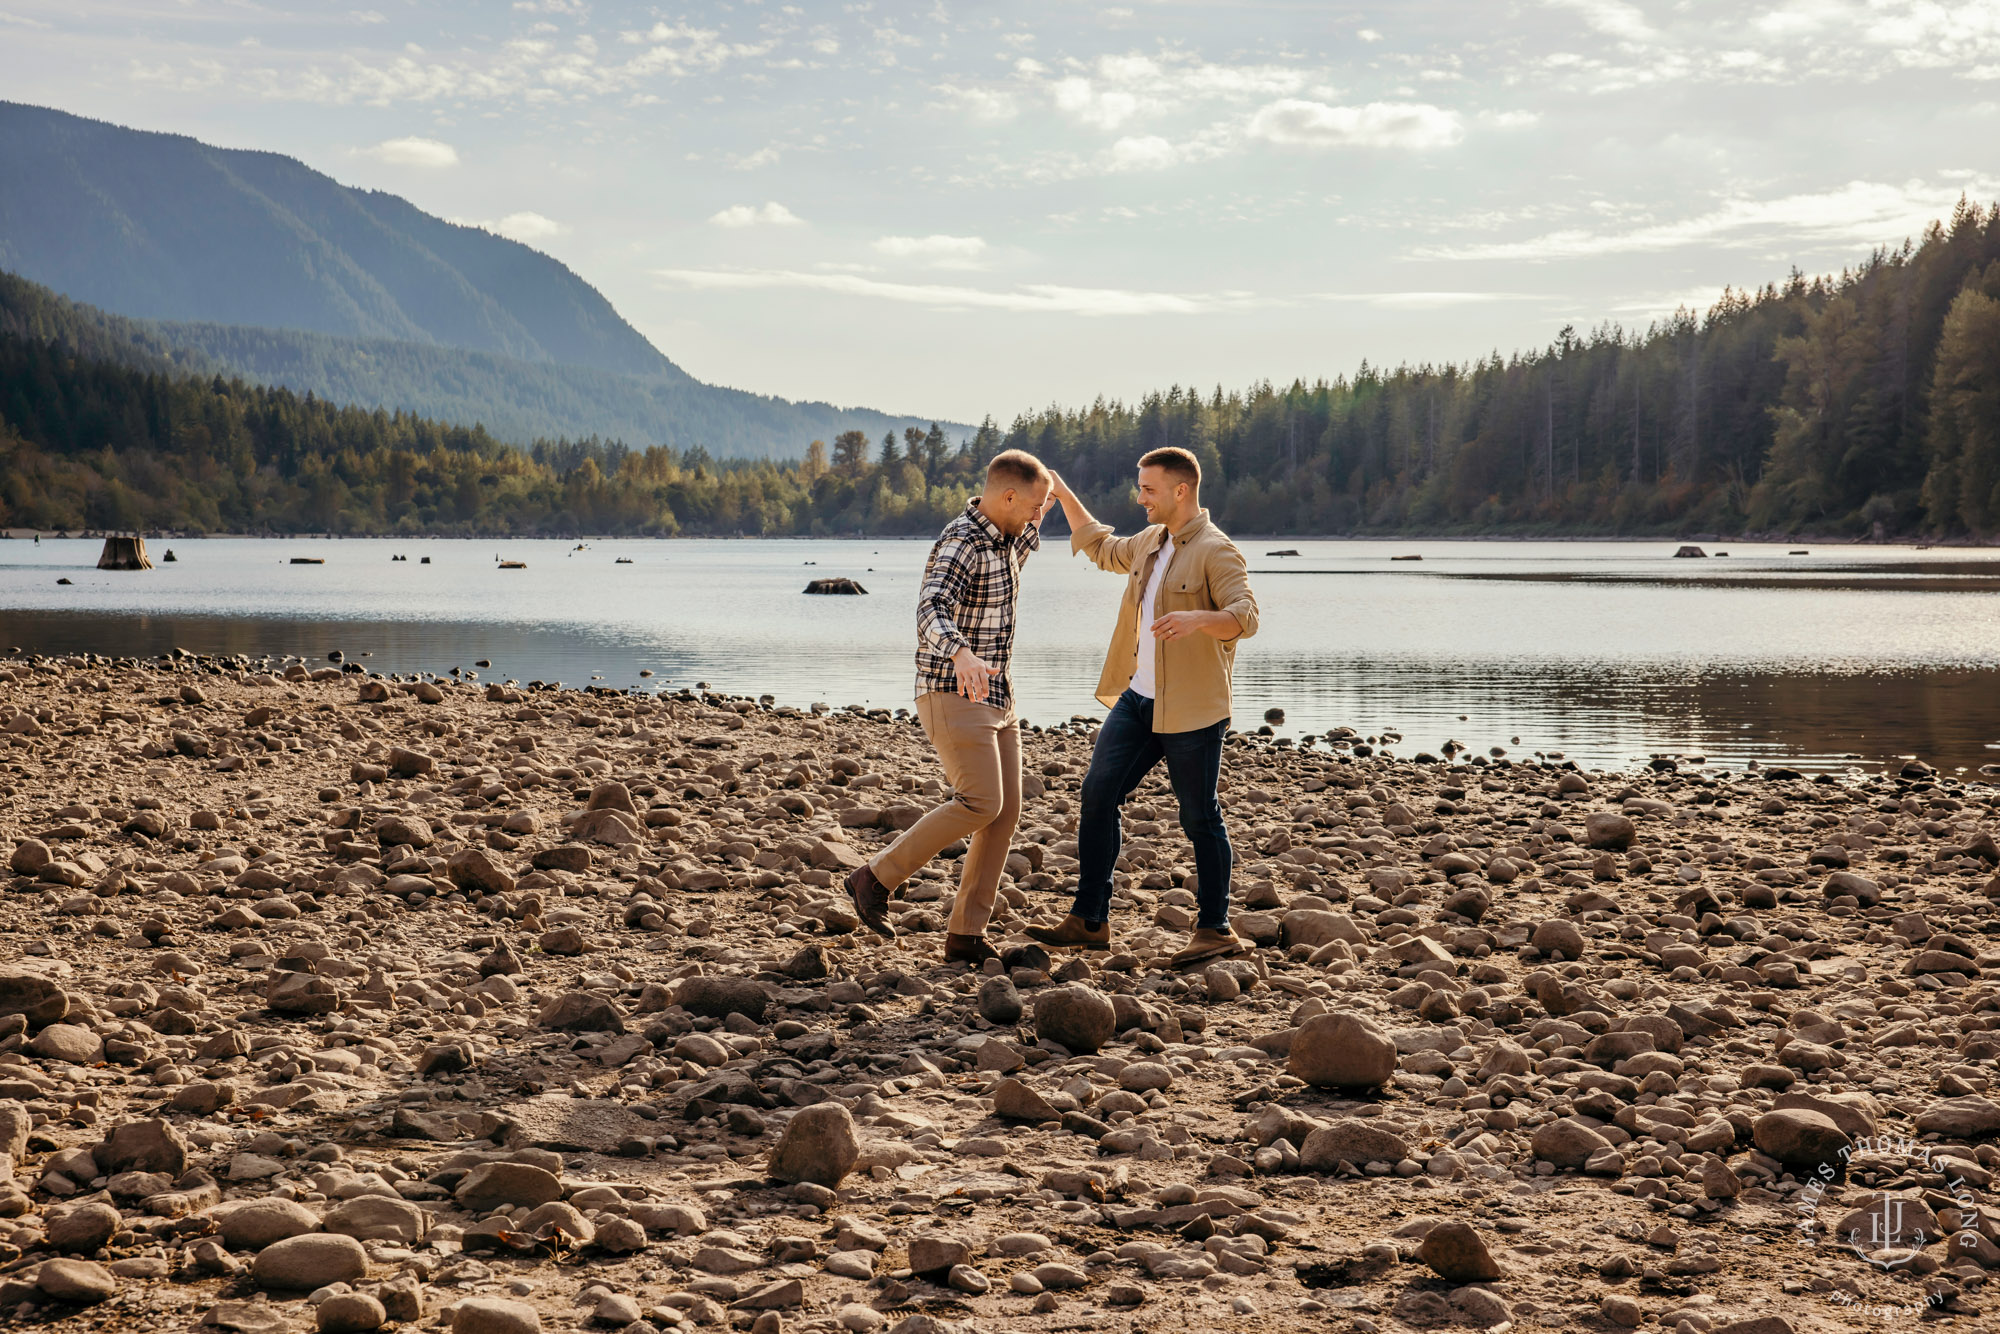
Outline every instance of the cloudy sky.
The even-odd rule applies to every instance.
[[[395,192],[442,216],[478,222],[549,251],[602,290],[660,348],[699,377],[748,389],[964,420],[1184,383],[1231,386],[1350,373],[1359,362],[1459,360],[1546,343],[1563,324],[1633,324],[1789,270],[1830,271],[1917,232],[1961,196],[2000,197],[2000,0],[1678,0],[1419,0],[1353,5],[1310,0],[1134,0],[1124,3],[723,3],[670,7],[585,0],[364,0],[362,7],[227,0],[0,0],[0,96],[231,146],[282,151],[346,182]]]

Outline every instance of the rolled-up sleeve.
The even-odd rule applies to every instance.
[[[1071,533],[1071,552],[1085,554],[1101,569],[1118,573],[1127,573],[1131,570],[1136,549],[1143,534],[1120,538],[1112,536],[1113,528],[1097,521]]]
[[[919,643],[937,656],[949,658],[970,644],[956,624],[954,612],[965,600],[972,578],[972,552],[965,540],[951,539],[939,543],[933,551],[919,596],[917,622]]]
[[[1248,638],[1256,633],[1258,626],[1258,605],[1248,580],[1246,562],[1240,550],[1232,543],[1223,543],[1212,555],[1209,562],[1208,579],[1211,597],[1217,608],[1234,616],[1240,626],[1240,634],[1232,638]]]

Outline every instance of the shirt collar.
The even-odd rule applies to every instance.
[[[990,518],[984,514],[980,506],[978,497],[973,497],[967,504],[966,513],[970,520],[995,544],[1004,544],[1007,539]]]
[[[1208,511],[1204,508],[1198,511],[1179,529],[1168,534],[1175,543],[1184,544],[1200,533],[1208,525]]]

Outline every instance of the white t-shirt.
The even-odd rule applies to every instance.
[[[1149,699],[1156,698],[1157,689],[1155,680],[1156,642],[1151,627],[1156,618],[1155,611],[1156,596],[1173,553],[1173,545],[1170,538],[1164,542],[1154,558],[1153,568],[1144,592],[1139,612],[1137,664],[1129,686],[1133,691]]]

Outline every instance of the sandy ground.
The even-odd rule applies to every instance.
[[[1045,955],[1019,929],[1066,907],[1088,726],[1028,734],[1029,793],[985,973],[940,962],[956,866],[942,858],[900,890],[896,941],[858,930],[841,877],[947,792],[920,730],[884,712],[813,715],[719,695],[638,697],[365,677],[331,665],[186,660],[0,662],[0,848],[12,872],[0,919],[0,1319],[87,1329],[365,1330],[387,1322],[492,1334],[541,1329],[984,1330],[1517,1329],[1727,1331],[1995,1328],[1995,1058],[1993,789],[1910,770],[1866,780],[1457,762],[1234,738],[1224,764],[1244,956],[1179,975],[1163,966],[1192,921],[1191,862],[1162,773],[1128,804],[1111,953]]]

